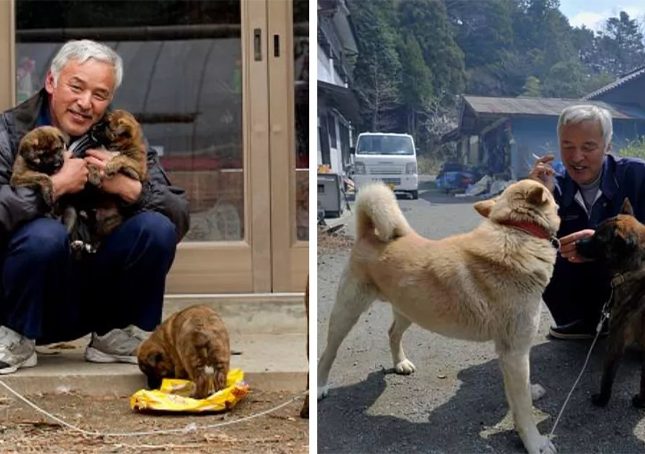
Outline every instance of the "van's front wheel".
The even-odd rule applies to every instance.
[[[418,191],[419,190],[414,190],[416,191],[411,191],[409,192],[411,196],[412,200],[417,200],[419,196]]]

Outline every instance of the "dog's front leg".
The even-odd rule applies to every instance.
[[[640,322],[640,330],[639,328],[640,336],[639,342],[641,349],[641,373],[639,394],[635,395],[632,399],[632,403],[634,407],[641,408],[645,408],[645,314],[642,314]]]
[[[637,408],[645,408],[645,350],[641,352],[641,373],[639,394],[635,395],[632,399],[632,405]],[[641,343],[641,349],[643,346]]]
[[[529,380],[530,373],[529,360],[529,351],[500,351],[498,348],[500,365],[503,373],[505,392],[509,406],[513,416],[516,429],[525,447],[529,454],[550,453],[556,453],[555,446],[547,437],[540,435],[532,415],[531,386]]]
[[[603,407],[607,405],[610,399],[614,380],[625,349],[625,323],[620,319],[612,320],[613,325],[611,327],[607,344],[607,349],[603,365],[603,370],[601,382],[600,392],[592,395],[592,403],[597,406]]]

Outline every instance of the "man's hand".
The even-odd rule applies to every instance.
[[[530,178],[541,182],[548,188],[550,192],[553,192],[555,185],[555,172],[550,163],[556,158],[552,154],[548,154],[541,157],[536,160],[528,176]]]
[[[564,258],[573,263],[582,263],[591,261],[591,259],[583,258],[577,255],[576,246],[576,241],[593,236],[595,230],[589,229],[585,229],[560,238],[560,255]]]
[[[88,178],[88,171],[86,162],[82,159],[76,158],[72,158],[72,152],[64,151],[64,163],[60,170],[55,174],[51,178],[53,186],[53,196],[55,201],[64,194],[71,194],[79,192],[84,188]]]
[[[123,174],[118,174],[110,178],[105,177],[105,168],[107,164],[117,153],[104,150],[92,149],[88,149],[84,159],[87,164],[93,166],[98,169],[101,177],[101,188],[104,192],[117,195],[127,203],[134,203],[139,197],[142,190],[142,185],[140,181],[131,178]]]

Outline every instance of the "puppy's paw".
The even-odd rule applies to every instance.
[[[638,394],[632,397],[632,405],[637,408],[645,408],[645,398],[644,398],[640,396],[642,395]]]
[[[546,390],[539,384],[535,383],[536,384],[531,384],[531,396],[533,401],[536,401],[540,399],[546,394]]]
[[[606,396],[601,393],[596,393],[598,394],[593,394],[591,398],[593,405],[600,407],[604,407],[608,404],[609,400],[609,396]]]
[[[88,166],[89,173],[88,176],[88,181],[93,185],[97,187],[101,187],[101,179],[100,170],[94,166]]]
[[[329,389],[328,385],[325,385],[321,387],[318,387],[317,392],[317,400],[320,400],[326,397],[327,397],[328,393],[329,393]]]
[[[405,375],[409,375],[413,373],[416,369],[413,363],[407,359],[404,359],[404,360],[395,365],[395,370],[397,374]]]

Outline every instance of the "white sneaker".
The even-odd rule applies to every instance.
[[[115,363],[119,362],[137,364],[137,349],[141,342],[151,334],[133,325],[130,325],[124,329],[114,329],[102,336],[92,333],[90,342],[85,351],[85,359],[90,362],[101,363]]]
[[[35,349],[35,341],[27,338],[16,332],[4,326],[0,326],[0,374],[9,374],[15,372],[20,368],[37,366],[37,355]]]

